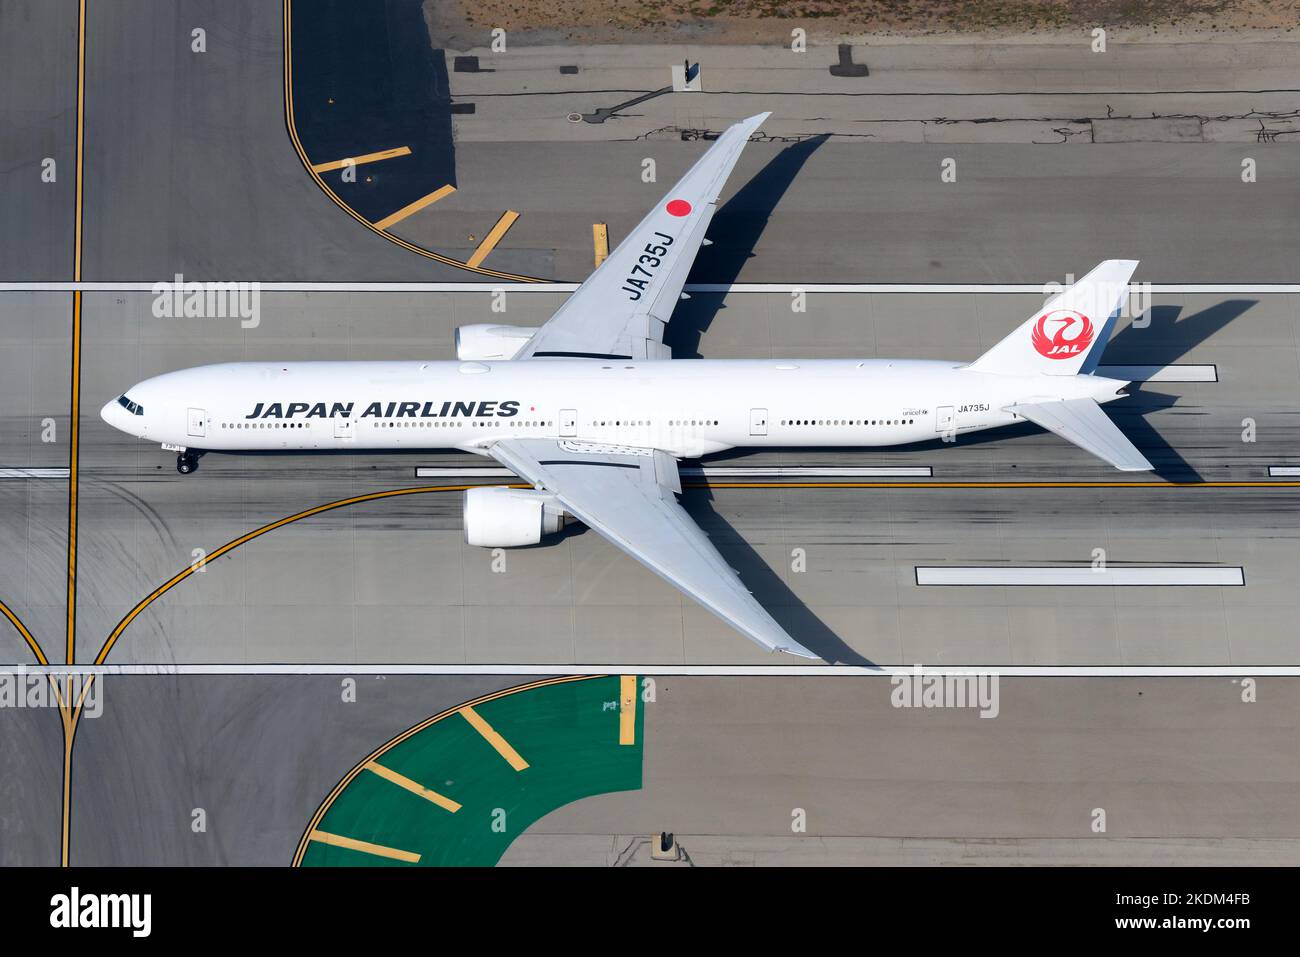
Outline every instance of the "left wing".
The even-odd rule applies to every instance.
[[[752,132],[771,114],[762,113],[729,127],[674,187],[631,232],[513,358],[565,357],[625,359],[672,358],[662,341],[663,335],[716,208],[719,195]]]
[[[763,647],[809,658],[818,657],[792,639],[758,602],[675,498],[680,486],[676,461],[659,450],[595,444],[562,439],[501,439],[487,449],[490,455],[520,476],[556,496],[571,514]]]

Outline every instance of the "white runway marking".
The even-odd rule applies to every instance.
[[[700,293],[790,293],[798,289],[813,294],[830,293],[1000,294],[1017,293],[1044,295],[1043,284],[847,283],[746,283],[726,284],[703,283],[685,285],[685,291]],[[235,280],[227,278],[221,282],[256,282],[261,292],[489,293],[500,288],[511,292],[555,294],[573,292],[579,283],[449,282],[328,282]],[[0,292],[154,292],[157,281],[81,282],[63,281],[51,282],[0,281]],[[1290,283],[1261,284],[1186,284],[1153,283],[1141,285],[1144,290],[1160,294],[1300,294],[1300,284]],[[195,280],[187,277],[186,281],[202,282],[210,280]]]
[[[689,477],[763,476],[789,477],[932,477],[932,468],[927,466],[829,467],[759,467],[707,466],[680,469],[681,475]]]
[[[1269,477],[1300,477],[1300,466],[1269,466]]]
[[[928,466],[834,467],[757,467],[708,466],[680,468],[681,477],[841,477],[845,478],[868,477],[932,477],[932,468]],[[416,478],[434,478],[509,477],[515,474],[501,467],[416,467]]]
[[[353,664],[349,663],[273,664],[202,664],[69,666],[65,665],[0,667],[0,674],[90,674],[114,676],[189,676],[218,675],[241,676],[312,675],[516,676],[603,675],[630,674],[649,676],[754,677],[886,677],[915,674],[915,666],[862,667],[831,665],[690,665],[614,663],[593,665],[555,664]],[[923,674],[997,674],[1004,677],[1221,677],[1300,676],[1300,665],[1241,666],[1237,665],[1185,666],[1078,666],[990,665],[923,667]]]
[[[1218,382],[1217,366],[1213,364],[1175,364],[1166,366],[1150,365],[1100,365],[1095,372],[1101,376],[1135,382]]]
[[[64,468],[0,468],[0,479],[27,478],[68,478],[71,470],[65,466]]]
[[[1093,568],[1089,566],[1062,567],[915,566],[916,584],[923,586],[969,586],[982,585],[1005,586],[1245,586],[1244,571],[1241,567],[1162,566]]]

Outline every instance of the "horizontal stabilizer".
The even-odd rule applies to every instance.
[[[1100,405],[1092,398],[1074,399],[1015,404],[1006,409],[1052,432],[1123,471],[1148,471],[1154,468],[1149,462],[1101,409]]]

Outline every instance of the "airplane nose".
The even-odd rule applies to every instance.
[[[119,404],[118,400],[114,399],[103,406],[100,411],[101,418],[109,425],[119,430],[130,434],[131,416],[126,409]]]

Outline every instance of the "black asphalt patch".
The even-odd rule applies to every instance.
[[[326,183],[361,216],[374,222],[445,185],[456,185],[450,92],[444,51],[432,49],[419,0],[385,0],[363,3],[323,0],[306,4],[300,0],[292,8],[292,78],[295,128],[312,165],[407,146],[412,154],[355,166],[355,182],[343,182],[343,169],[320,174]]]

